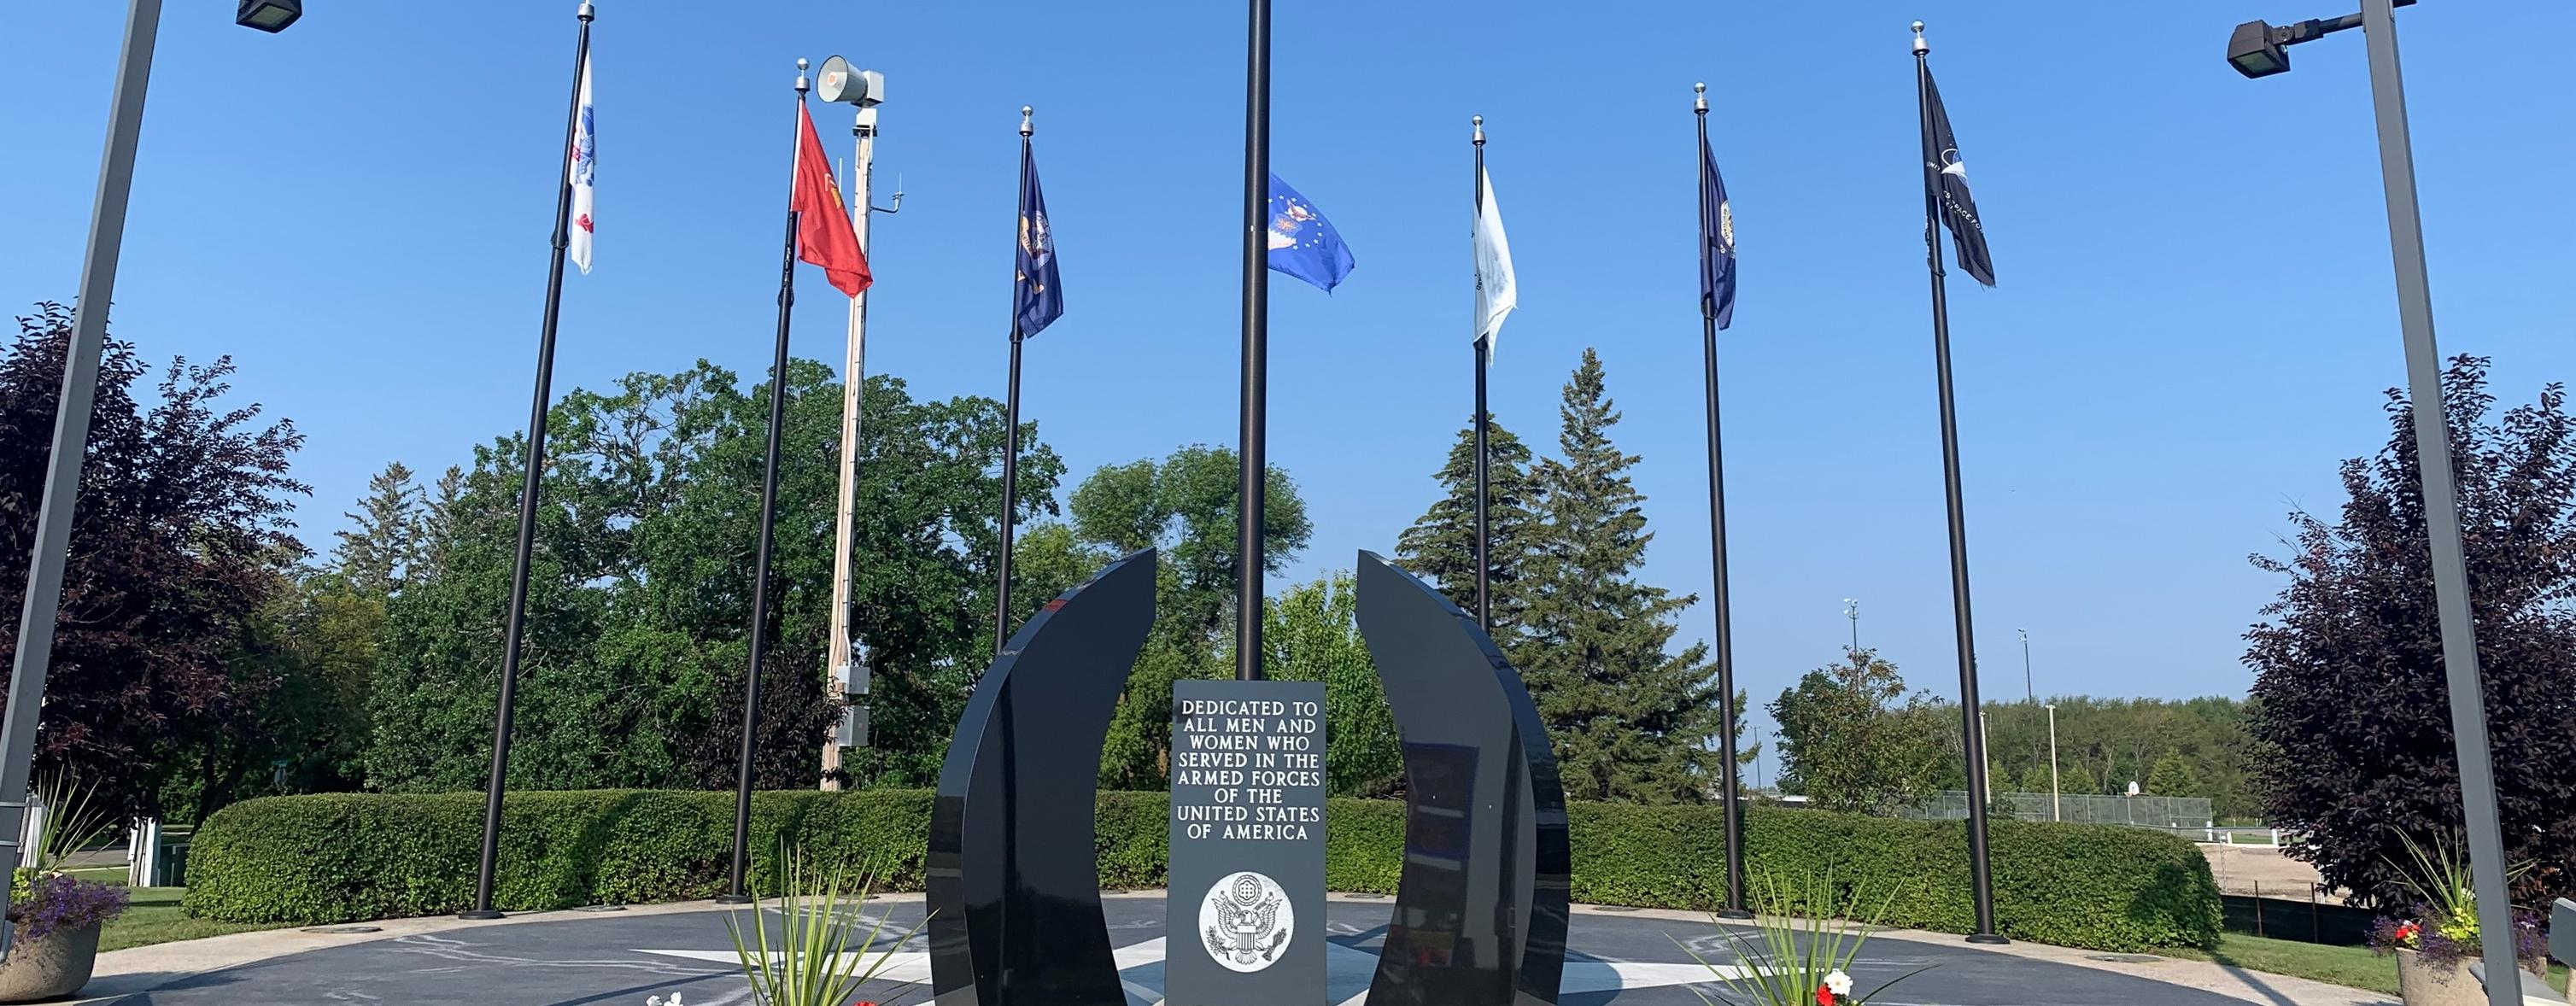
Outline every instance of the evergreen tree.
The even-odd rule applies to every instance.
[[[397,460],[369,480],[367,495],[358,502],[360,512],[343,514],[354,522],[354,529],[337,532],[340,543],[332,552],[342,580],[350,590],[365,596],[382,597],[393,592],[417,559],[423,527],[420,489],[413,484],[413,472]]]
[[[1620,417],[1607,393],[1598,355],[1588,349],[1563,394],[1560,459],[1545,460],[1532,476],[1534,511],[1543,523],[1527,574],[1521,639],[1509,650],[1554,738],[1567,797],[1664,802],[1704,799],[1722,758],[1708,750],[1724,715],[1704,645],[1693,645],[1677,657],[1667,653],[1676,612],[1696,600],[1639,583],[1634,577],[1652,537],[1641,509],[1643,498],[1627,474],[1640,458],[1618,451],[1608,435]]]
[[[2070,795],[2100,795],[2102,788],[2100,781],[2081,760],[2061,761],[2059,776],[2059,792]]]
[[[1488,586],[1493,636],[1501,646],[1517,641],[1527,603],[1524,585],[1541,528],[1532,508],[1529,447],[1488,416]],[[1474,430],[1472,424],[1461,429],[1443,467],[1434,476],[1446,493],[1399,537],[1397,555],[1403,568],[1424,578],[1471,615],[1475,609]]]
[[[2157,796],[2172,797],[2200,796],[2200,781],[2189,765],[2178,753],[2170,751],[2155,762],[2143,786],[2146,793]]]

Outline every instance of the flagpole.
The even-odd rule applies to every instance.
[[[1489,448],[1488,372],[1491,348],[1484,330],[1480,275],[1478,279],[1479,294],[1474,315],[1474,479],[1475,483],[1474,510],[1475,540],[1474,546],[1476,615],[1479,627],[1491,635],[1490,609]],[[1481,215],[1484,199],[1484,147],[1485,141],[1481,115],[1471,117],[1474,164],[1472,213]]]
[[[1940,246],[1939,167],[1926,159],[1923,170],[1926,211],[1927,263],[1930,281],[1954,610],[1969,798],[1968,838],[1976,930],[1966,938],[1970,943],[1997,944],[2009,942],[1996,934],[1988,843],[1987,807],[1979,795],[1988,791],[1987,768],[1981,725],[1982,715],[1976,676],[1959,454],[1950,355],[1943,255]],[[1917,61],[1919,126],[1927,149],[1931,146],[1933,132],[1927,43],[1922,36],[1923,22],[1915,21],[1913,51]]]
[[[1754,917],[1746,907],[1742,835],[1743,820],[1737,762],[1736,709],[1720,419],[1716,305],[1713,297],[1703,293],[1704,386],[1708,452],[1717,678],[1723,716],[1723,794],[1727,891],[1719,917],[1741,919]],[[1709,206],[1707,101],[1704,82],[1695,84],[1695,116],[1702,158],[1700,191],[1703,256],[1714,254],[1708,228],[1715,227],[1721,208]]]
[[[1018,438],[1023,347],[1026,335],[1022,332],[1015,298],[1011,326],[1005,414],[1005,453],[1002,475],[1002,499],[1000,521],[1000,547],[997,565],[997,610],[994,649],[997,655],[1003,650],[1012,631],[1011,614],[1011,574],[1015,527],[1016,478],[1020,450]],[[1020,163],[1020,204],[1018,219],[1025,222],[1030,208],[1026,205],[1033,130],[1033,106],[1023,105],[1020,132],[1023,148]]]
[[[1236,676],[1242,680],[1261,680],[1266,470],[1267,241],[1267,180],[1270,173],[1270,0],[1249,0],[1248,63],[1242,281],[1242,329],[1239,534],[1236,627]]]
[[[858,660],[852,606],[854,563],[854,515],[865,375],[866,288],[851,297],[847,334],[838,498],[836,507],[833,592],[827,658],[831,689],[836,700],[847,701],[847,684]],[[872,212],[871,190],[873,147],[877,132],[873,107],[856,110],[852,224],[857,247],[865,260]],[[820,788],[827,791],[841,789],[842,754],[837,726],[823,739]]]
[[[784,418],[798,228],[800,214],[792,208],[794,185],[791,171],[791,208],[787,215],[765,444],[765,459],[749,631],[749,651],[737,785],[731,865],[727,893],[715,899],[720,904],[750,903],[745,884],[748,861],[747,849],[762,663],[767,640],[769,574],[772,560],[781,432]],[[791,128],[791,152],[799,150],[804,99],[810,83],[804,74],[808,61],[799,58],[795,87],[798,116]]]
[[[486,813],[481,839],[473,908],[458,915],[467,919],[500,919],[492,901],[503,796],[512,731],[516,681],[522,654],[530,570],[537,516],[536,503],[542,480],[553,367],[568,243],[574,182],[569,157],[559,180],[558,203],[524,465],[523,480],[490,767],[487,778]],[[568,143],[578,130],[582,70],[586,63],[595,6],[585,1],[577,9],[578,28],[574,74],[565,135]]]

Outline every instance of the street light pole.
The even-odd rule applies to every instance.
[[[2031,669],[2031,662],[2028,633],[2026,629],[2016,629],[2019,634],[2025,661],[2026,700],[2035,703],[2035,691]]]
[[[2522,998],[2473,620],[2435,333],[2391,0],[2363,0],[2362,8],[2414,428],[2467,833],[2491,1006],[2517,1006]]]
[[[2057,736],[2053,703],[2046,705],[2049,740],[2049,758],[2051,781],[2051,813],[2052,821],[2062,821],[2059,778]]]
[[[107,322],[114,287],[162,0],[131,0],[121,50],[99,180],[79,285],[18,635],[4,721],[0,719],[0,821],[0,847],[14,846],[21,835],[34,747],[49,666]],[[8,947],[15,925],[0,922],[0,951]],[[4,857],[14,867],[25,850]]]
[[[1856,653],[1859,649],[1857,631],[1858,603],[1856,599],[1846,597],[1844,601],[1844,612],[1850,624],[1850,639],[1849,650]]]
[[[2515,1006],[2521,995],[2493,771],[2441,377],[2441,358],[2436,342],[2393,10],[2415,0],[2363,0],[2359,15],[2276,27],[2257,21],[2237,26],[2229,42],[2228,63],[2250,79],[2289,71],[2287,47],[2359,25],[2364,30],[2417,457],[2472,876],[2491,1006]]]

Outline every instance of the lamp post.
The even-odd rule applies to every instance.
[[[2028,633],[2026,629],[2016,629],[2019,635],[2025,662],[2026,700],[2035,703],[2035,691],[2031,669],[2031,662]]]
[[[120,53],[98,186],[79,283],[70,342],[66,356],[7,699],[5,719],[0,719],[0,848],[11,851],[0,858],[14,866],[25,851],[19,847],[35,740],[48,672],[110,304],[112,300],[137,147],[162,6],[161,0],[131,0]],[[295,0],[243,0],[236,17],[239,24],[272,33],[285,29],[301,12]],[[15,927],[0,923],[0,951],[6,951]]]
[[[2049,742],[2049,758],[2051,781],[2051,821],[2062,821],[2062,814],[2060,806],[2060,795],[2057,738],[2053,703],[2045,706],[2047,714]]]
[[[2414,432],[2473,882],[2491,1006],[2512,1006],[2522,1001],[2484,706],[2441,382],[2441,361],[2435,337],[2393,10],[2414,0],[2364,0],[2359,14],[2276,27],[2257,20],[2237,26],[2230,37],[2228,63],[2250,79],[2289,71],[2288,47],[2356,26],[2364,27]]]
[[[1845,615],[1850,624],[1850,641],[1849,648],[1853,653],[1858,651],[1857,623],[1859,602],[1854,598],[1846,597],[1843,601]]]

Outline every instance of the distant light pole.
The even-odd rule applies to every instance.
[[[2035,689],[2032,682],[2029,635],[2026,629],[2016,629],[2019,634],[2025,662],[2025,672],[2026,694],[2027,700],[2035,703]]]
[[[1859,650],[1858,643],[1857,628],[1858,608],[1859,602],[1854,598],[1846,597],[1843,601],[1845,614],[1850,623],[1850,642],[1849,649],[1855,653]]]
[[[2246,77],[2257,78],[2289,71],[2287,47],[2357,26],[2364,27],[2414,432],[2467,836],[2491,1006],[2512,1006],[2522,1001],[2487,727],[2441,381],[2441,360],[2435,337],[2393,10],[2414,0],[2363,0],[2360,14],[2277,27],[2258,20],[2236,26],[2229,42],[2228,63]]]
[[[162,6],[161,0],[131,0],[119,60],[99,180],[81,273],[25,594],[4,720],[0,720],[0,847],[13,847],[22,830],[33,751],[48,672],[110,304],[112,300],[139,137]],[[286,28],[300,13],[300,5],[288,0],[244,0],[236,23],[272,33]],[[0,923],[0,951],[6,951],[15,926]],[[23,849],[4,858],[14,863]]]
[[[2051,809],[2053,821],[2062,821],[2062,812],[2060,806],[2060,790],[2058,772],[2058,760],[2057,737],[2053,703],[2044,706],[2047,712],[2049,743],[2049,760],[2051,780]]]

